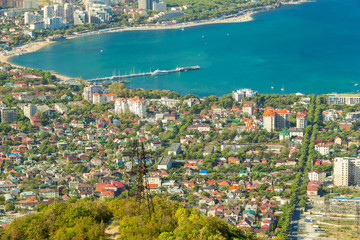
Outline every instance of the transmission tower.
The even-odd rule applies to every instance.
[[[325,204],[325,217],[326,219],[328,215],[329,218],[330,212],[330,203],[329,199],[325,199],[324,206]]]
[[[148,170],[146,162],[146,156],[143,142],[140,147],[137,139],[133,143],[132,153],[133,151],[132,167],[132,171],[136,176],[136,190],[134,194],[135,195],[138,212],[139,215],[141,212],[141,205],[145,200],[146,207],[150,216],[151,216],[154,211],[153,201],[150,192],[150,188],[148,180]]]

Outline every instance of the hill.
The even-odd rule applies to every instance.
[[[228,224],[216,217],[208,217],[200,213],[200,211],[194,208],[187,209],[177,204],[158,198],[154,198],[154,213],[150,216],[145,205],[141,204],[139,213],[139,207],[134,199],[122,199],[118,198],[108,202],[75,200],[61,203],[54,203],[49,206],[40,206],[40,212],[32,215],[15,219],[2,233],[2,239],[57,239],[61,240],[72,239],[106,239],[105,230],[107,223],[114,217],[118,223],[118,229],[121,239],[157,239],[161,240],[190,239],[198,239],[202,240],[213,239],[255,239],[253,236]]]

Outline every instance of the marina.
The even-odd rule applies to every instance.
[[[118,81],[122,79],[126,79],[131,78],[149,76],[153,76],[166,75],[171,73],[180,72],[192,71],[201,69],[200,66],[190,66],[188,67],[177,67],[176,69],[168,70],[160,70],[158,69],[154,71],[152,71],[141,73],[134,73],[122,75],[115,75],[108,77],[104,77],[91,79],[85,80],[88,82],[95,82],[114,81]]]

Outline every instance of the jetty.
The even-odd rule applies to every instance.
[[[85,80],[85,81],[90,82],[95,82],[114,81],[118,81],[122,79],[135,78],[137,77],[152,76],[166,75],[171,73],[180,72],[192,71],[196,70],[200,70],[200,66],[191,66],[189,67],[177,67],[176,69],[168,70],[160,70],[158,69],[154,71],[152,71],[141,73],[134,73],[123,75],[116,75],[107,77],[103,77]]]

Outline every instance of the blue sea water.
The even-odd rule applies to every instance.
[[[24,66],[54,71],[64,75],[87,79],[96,77],[111,76],[115,70],[123,74],[133,72],[145,72],[158,69],[165,70],[183,66],[199,65],[202,69],[198,71],[185,72],[159,76],[133,78],[128,86],[149,89],[170,89],[184,94],[191,93],[202,96],[213,95],[221,96],[239,88],[251,88],[262,93],[295,93],[295,92],[320,94],[332,92],[357,92],[360,86],[360,0],[317,0],[317,2],[298,5],[288,5],[275,10],[256,14],[254,21],[244,23],[218,24],[187,28],[183,31],[179,30],[135,31],[104,34],[63,41],[48,46],[36,52],[14,57],[11,62]]]

